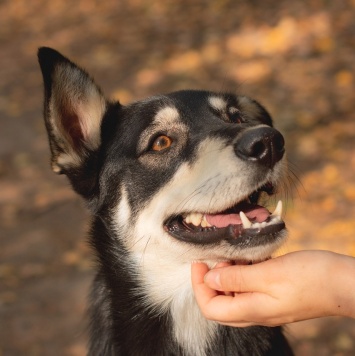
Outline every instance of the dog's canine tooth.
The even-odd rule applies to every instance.
[[[282,202],[283,201],[279,200],[275,209],[271,216],[274,217],[276,217],[281,218],[282,212]]]
[[[244,229],[250,228],[252,225],[252,224],[243,211],[239,211],[241,212],[239,213],[243,226]]]
[[[192,224],[196,226],[200,226],[201,224],[201,223],[203,216],[201,213],[194,213],[190,214],[190,219]]]

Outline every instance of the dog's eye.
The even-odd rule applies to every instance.
[[[151,150],[156,151],[161,151],[170,147],[172,143],[172,139],[169,137],[164,135],[160,135],[154,140],[151,146]]]
[[[240,112],[237,108],[233,107],[229,107],[228,110],[228,116],[229,120],[233,123],[242,123],[243,121],[243,120],[242,116]]]

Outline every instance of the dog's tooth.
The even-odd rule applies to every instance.
[[[240,213],[239,213],[243,226],[244,229],[247,229],[251,227],[252,225],[252,224],[245,214],[244,212],[240,211]]]
[[[282,212],[282,202],[283,201],[279,200],[275,209],[273,213],[272,214],[273,217],[276,217],[281,218]]]
[[[201,222],[201,226],[205,228],[208,227],[212,227],[212,225],[206,220],[206,216],[204,214]]]
[[[208,227],[207,223],[205,219],[202,219],[201,224],[202,227],[204,228]]]
[[[200,213],[193,213],[191,214],[190,215],[191,223],[196,226],[200,226],[201,224],[202,219],[203,215]]]

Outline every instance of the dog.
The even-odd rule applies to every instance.
[[[54,49],[43,47],[37,52],[44,82],[44,115],[51,153],[51,161],[53,172],[67,176],[74,190],[83,197],[92,215],[91,242],[98,260],[98,266],[91,293],[89,355],[142,355],[146,356],[175,355],[197,356],[220,355],[292,355],[292,351],[280,327],[262,327],[234,328],[220,325],[203,317],[195,301],[190,280],[190,266],[193,261],[203,261],[211,267],[222,261],[232,261],[236,264],[255,263],[266,260],[286,239],[286,228],[281,216],[281,201],[272,214],[260,204],[260,195],[267,197],[273,195],[286,172],[285,145],[283,135],[273,127],[270,115],[260,104],[251,98],[225,93],[195,90],[187,90],[158,95],[126,105],[107,100],[100,89],[86,72]]]

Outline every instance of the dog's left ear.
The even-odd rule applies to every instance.
[[[45,91],[44,113],[50,144],[52,156],[52,170],[57,173],[66,173],[72,169],[79,168],[91,153],[99,148],[101,141],[101,123],[107,107],[107,103],[101,91],[87,73],[58,52],[50,48],[43,47],[38,50],[38,57],[43,76]]]

